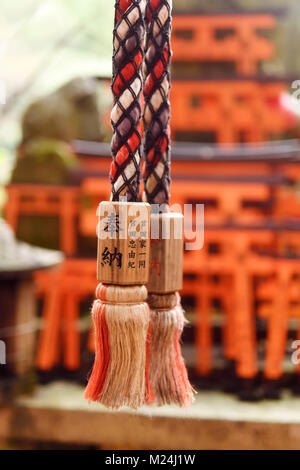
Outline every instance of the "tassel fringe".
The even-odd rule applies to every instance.
[[[118,408],[122,406],[128,406],[136,409],[144,404],[146,400],[151,400],[151,394],[146,355],[149,330],[149,308],[145,302],[135,303],[130,303],[131,299],[145,296],[146,289],[142,294],[141,288],[122,288],[123,292],[127,289],[127,298],[128,304],[118,304],[106,303],[104,297],[111,300],[116,294],[115,287],[99,285],[96,294],[102,298],[95,301],[93,306],[92,313],[94,324],[96,349],[94,366],[85,393],[85,398],[92,401],[97,401],[110,408]],[[121,294],[117,296],[120,303]]]
[[[189,382],[186,367],[181,352],[180,340],[185,321],[184,313],[181,306],[179,305],[169,310],[151,310],[151,336],[149,362],[149,371],[150,381],[156,401],[159,406],[167,404],[175,404],[181,406],[189,406],[193,401],[193,390]]]

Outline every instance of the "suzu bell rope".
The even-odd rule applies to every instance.
[[[98,279],[100,283],[96,290],[96,299],[93,305],[92,314],[94,323],[96,351],[94,366],[85,393],[87,399],[100,402],[108,407],[117,408],[124,405],[136,408],[144,404],[150,395],[147,355],[147,341],[149,333],[149,309],[146,302],[147,292],[145,285],[148,281],[149,263],[149,234],[150,204],[138,202],[141,146],[141,114],[140,95],[142,88],[142,74],[145,0],[117,0],[115,4],[115,17],[112,90],[114,98],[111,120],[113,129],[112,148],[113,161],[111,166],[110,175],[112,187],[111,201],[99,204],[98,247]]]
[[[112,89],[114,101],[111,117],[113,135],[111,147],[113,160],[111,165],[110,176],[112,186],[111,201],[99,204],[98,247],[98,285],[92,311],[95,333],[96,352],[94,366],[85,393],[87,399],[115,408],[125,405],[135,408],[147,403],[187,405],[193,400],[193,392],[188,380],[186,368],[181,354],[180,339],[185,320],[178,292],[182,286],[182,215],[169,212],[170,160],[170,105],[169,101],[170,79],[170,62],[171,0],[147,0],[147,6],[145,0],[116,0],[115,5],[115,15]],[[145,169],[143,202],[138,202],[141,154],[141,112],[140,95],[143,88],[145,105],[143,116],[145,131]],[[159,204],[159,212],[152,211],[151,220],[158,227],[160,235],[152,240],[150,251],[150,204]],[[161,235],[168,226],[169,236],[165,238]],[[142,68],[145,47],[144,80],[143,84]],[[147,40],[144,44],[144,26],[146,22]]]
[[[143,59],[144,23],[143,16],[145,9],[145,0],[120,0],[115,2],[115,23],[113,43],[114,48],[113,57],[113,71],[112,88],[114,103],[111,115],[111,121],[113,129],[113,135],[111,148],[113,159],[111,166],[110,175],[112,186],[112,200],[119,200],[120,196],[126,196],[128,201],[138,201],[141,152],[141,112],[140,95],[142,88],[142,75],[141,70]]]
[[[153,204],[159,205],[156,211],[152,210],[150,225],[158,230],[158,238],[154,240],[151,234],[150,269],[148,288],[149,293],[148,302],[151,312],[151,329],[149,363],[149,377],[155,400],[160,405],[173,403],[182,406],[190,404],[193,399],[193,392],[188,379],[186,368],[181,352],[180,339],[185,320],[178,292],[182,287],[182,270],[183,252],[182,229],[182,214],[169,212],[170,164],[170,104],[169,100],[170,84],[170,70],[171,50],[170,45],[172,0],[148,0],[145,14],[146,34],[144,100],[145,154],[146,166],[144,178],[144,191],[143,200]],[[164,238],[164,233],[169,235]]]

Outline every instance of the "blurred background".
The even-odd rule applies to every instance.
[[[90,308],[96,284],[96,209],[99,202],[109,197],[111,74],[113,2],[69,0],[2,0],[0,18],[0,399],[3,420],[0,426],[0,447],[5,448],[201,449],[250,448],[278,449],[299,447],[300,417],[300,364],[297,353],[300,339],[300,166],[300,59],[298,55],[300,4],[295,0],[226,0],[174,0],[173,4],[171,122],[172,140],[172,203],[201,203],[205,205],[204,248],[198,252],[185,251],[182,299],[189,322],[183,336],[183,351],[193,384],[199,392],[195,403],[188,412],[171,407],[146,409],[138,413],[109,413],[100,406],[84,403],[82,394],[94,357],[93,333],[90,322]],[[291,434],[286,431],[293,422],[298,431]],[[241,430],[237,423],[249,423]],[[218,426],[219,439],[214,438]]]

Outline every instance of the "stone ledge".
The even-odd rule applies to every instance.
[[[299,400],[287,397],[279,402],[263,402],[259,404],[243,404],[223,393],[200,392],[196,402],[189,411],[169,407],[148,409],[144,408],[139,413],[126,410],[111,412],[96,404],[88,405],[82,398],[82,388],[73,385],[60,383],[38,388],[34,396],[30,398],[21,398],[14,407],[0,409],[0,440],[15,439],[25,441],[34,441],[71,444],[92,445],[107,449],[186,449],[251,450],[300,449],[300,413]],[[294,420],[287,421],[288,409],[294,413]],[[253,409],[251,417],[248,410]],[[214,408],[215,418],[211,413]],[[273,409],[273,420],[271,415]]]

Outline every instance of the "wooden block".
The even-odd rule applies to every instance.
[[[150,239],[150,205],[147,203],[133,202],[115,202],[113,201],[107,202],[102,201],[98,208],[99,221],[98,230],[98,254],[97,279],[103,283],[107,284],[122,285],[141,285],[148,283],[149,267]]]
[[[163,294],[156,294],[152,293],[148,295],[148,299],[147,300],[148,304],[151,309],[160,310],[168,310],[174,308],[178,303],[178,298],[176,292],[171,292],[173,293]]]
[[[173,212],[161,214],[151,214],[151,239],[150,260],[149,281],[147,285],[148,292],[153,293],[168,293],[177,291],[182,289],[183,269],[183,241],[182,236],[183,214]],[[158,235],[153,232],[159,230],[158,234],[159,239],[152,238]]]

